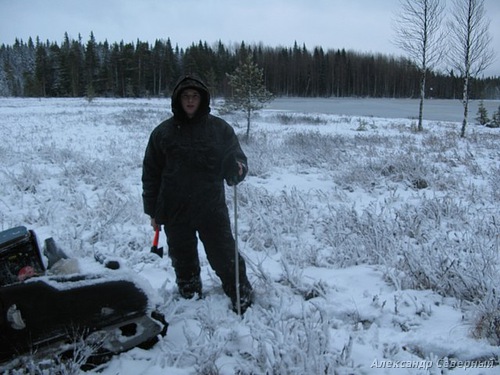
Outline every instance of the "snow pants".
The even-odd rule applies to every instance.
[[[185,223],[171,223],[164,226],[167,237],[168,251],[176,276],[176,280],[181,296],[185,298],[190,298],[197,294],[202,296],[202,284],[200,276],[200,265],[197,247],[198,243],[197,233],[203,245],[210,265],[220,279],[225,293],[231,300],[234,308],[236,304],[235,246],[235,241],[231,231],[230,220],[227,207],[223,206],[219,208],[203,221],[196,225]],[[239,272],[240,298],[242,306],[247,306],[251,304],[252,296],[252,288],[247,278],[245,260],[239,255]]]

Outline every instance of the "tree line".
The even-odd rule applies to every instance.
[[[153,44],[138,40],[134,43],[114,42],[97,42],[92,32],[85,43],[81,37],[72,40],[66,32],[61,43],[28,39],[27,43],[17,39],[12,46],[3,44],[0,48],[0,96],[41,97],[128,97],[169,96],[178,77],[183,74],[195,72],[205,79],[215,95],[224,96],[230,92],[227,75],[234,72],[240,62],[251,56],[253,60],[264,72],[264,81],[268,90],[277,96],[322,97],[368,97],[413,98],[419,96],[421,74],[417,66],[407,58],[382,54],[364,53],[343,49],[324,50],[321,46],[310,49],[296,43],[290,47],[267,47],[262,44],[248,45],[244,43],[227,46],[220,41],[211,46],[201,40],[184,49],[172,45],[170,39],[157,39]],[[463,86],[462,78],[454,72],[429,71],[426,96],[447,99],[461,98]],[[469,88],[471,99],[500,98],[500,77],[473,78]]]

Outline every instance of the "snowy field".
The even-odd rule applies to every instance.
[[[148,219],[142,212],[141,189],[141,163],[149,132],[169,114],[169,100],[60,99],[0,99],[0,186],[0,230],[22,225],[36,231],[39,241],[52,236],[60,247],[83,264],[92,263],[95,251],[119,260],[123,267],[150,282],[161,310],[170,324],[168,334],[150,350],[134,349],[113,358],[107,365],[86,373],[107,375],[268,374],[374,374],[444,374],[491,375],[500,373],[499,243],[500,225],[500,130],[469,124],[466,139],[459,138],[460,122],[444,118],[425,121],[423,133],[415,133],[415,119],[362,113],[333,114],[317,108],[308,100],[279,101],[254,116],[249,142],[241,144],[249,158],[250,175],[238,188],[238,237],[256,293],[255,303],[241,319],[229,309],[230,303],[200,248],[205,298],[201,300],[178,300],[170,261],[149,253],[153,235]],[[223,116],[243,138],[246,120],[235,115]],[[70,363],[54,365],[49,373],[74,373]],[[233,190],[227,189],[228,206],[233,213]],[[386,101],[377,101],[376,110],[383,114]],[[489,115],[499,107],[495,102]],[[166,247],[164,235],[159,246]]]

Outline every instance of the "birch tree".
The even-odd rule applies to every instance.
[[[461,131],[461,137],[465,137],[465,133],[468,120],[470,79],[479,75],[482,72],[493,62],[494,54],[492,47],[491,48],[492,39],[489,33],[490,22],[485,17],[484,0],[454,0],[450,23],[450,45],[449,62],[451,66],[459,72],[463,80],[463,85],[462,102],[464,110]]]
[[[410,60],[418,67],[420,74],[420,96],[418,122],[418,131],[423,131],[423,111],[426,87],[427,70],[434,68],[437,63],[440,62],[445,51],[443,47],[444,35],[441,26],[443,18],[444,8],[444,4],[442,0],[400,0],[400,11],[394,24],[396,35],[395,44],[405,52],[406,52]]]

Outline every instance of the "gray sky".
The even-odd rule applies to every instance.
[[[25,41],[30,37],[61,43],[65,32],[75,39],[81,34],[83,41],[87,41],[92,30],[98,41],[119,42],[134,42],[138,39],[152,43],[157,39],[169,38],[174,45],[184,48],[201,40],[211,45],[220,40],[226,45],[243,41],[250,44],[262,42],[263,46],[279,46],[292,47],[295,41],[311,50],[316,46],[322,46],[324,50],[343,48],[360,52],[377,52],[399,56],[404,53],[390,42],[395,39],[392,23],[399,6],[398,0],[178,0],[0,0],[0,43],[13,44],[16,37]],[[490,30],[496,55],[495,63],[486,71],[486,75],[500,75],[500,0],[485,0],[486,15],[490,20]]]

